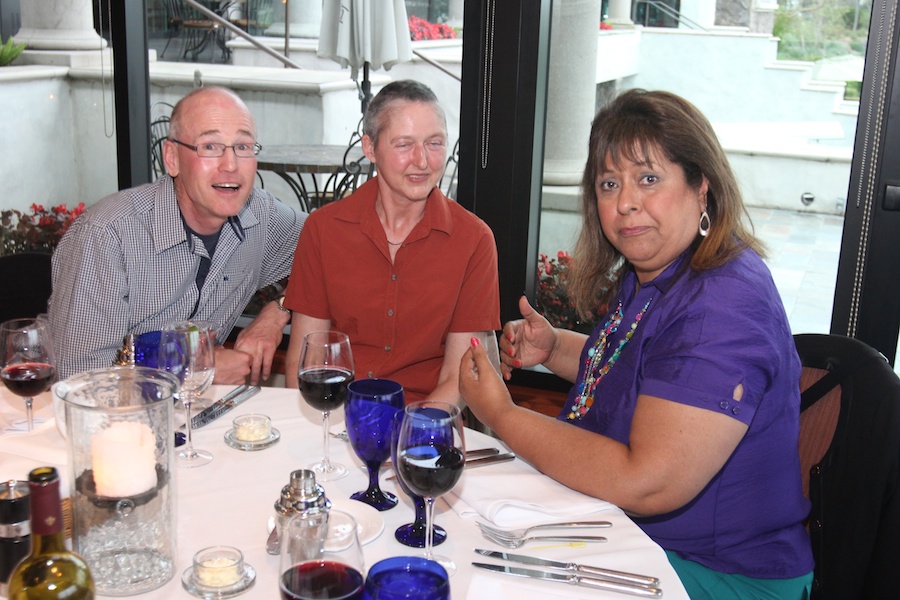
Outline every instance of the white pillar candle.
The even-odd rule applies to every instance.
[[[119,422],[111,424],[108,428],[93,436],[91,449],[93,474],[97,495],[108,497],[131,497],[154,488],[157,483],[155,452],[156,447],[154,434],[148,425],[134,422]]]

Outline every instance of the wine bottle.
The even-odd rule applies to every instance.
[[[59,477],[56,469],[52,467],[40,467],[29,472],[29,484],[31,503],[31,551],[13,571],[8,586],[9,600],[46,600],[63,598],[67,600],[92,600],[94,596],[94,582],[87,565],[81,557],[66,549],[64,542],[62,509],[60,500]]]

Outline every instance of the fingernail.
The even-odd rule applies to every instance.
[[[480,345],[478,338],[473,336],[470,340],[471,346],[475,348],[479,347]]]
[[[517,360],[514,361],[514,365],[516,368],[520,368],[521,366],[521,361],[517,359]]]

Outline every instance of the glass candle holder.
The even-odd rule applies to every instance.
[[[119,596],[141,594],[160,587],[173,577],[175,570],[175,497],[171,474],[173,463],[173,394],[179,384],[175,377],[160,370],[141,367],[113,367],[85,372],[57,384],[54,391],[64,406],[71,487],[73,548],[90,566],[98,595]]]
[[[215,546],[198,551],[193,558],[194,575],[197,583],[203,586],[218,588],[231,586],[239,582],[244,574],[244,564],[242,552],[236,548],[225,546]]]
[[[271,436],[272,430],[271,420],[268,416],[260,414],[249,414],[240,416],[233,418],[233,425],[234,435],[237,440],[243,442],[258,442],[266,440]]]

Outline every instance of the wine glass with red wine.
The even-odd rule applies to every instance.
[[[14,319],[0,324],[0,377],[11,392],[25,399],[26,409],[26,420],[14,423],[14,428],[26,427],[29,432],[33,429],[35,422],[33,416],[33,397],[48,390],[55,379],[55,359],[49,326],[45,320],[31,319]]]
[[[322,460],[308,467],[315,472],[317,481],[332,481],[346,476],[349,471],[344,465],[331,462],[329,458],[329,412],[342,406],[346,401],[348,384],[354,380],[354,363],[349,338],[346,334],[335,331],[320,331],[310,333],[304,336],[299,363],[299,389],[303,398],[307,404],[323,413],[323,440],[324,451]]]
[[[400,479],[410,491],[426,499],[426,526],[425,557],[441,564],[452,577],[457,567],[450,558],[433,555],[433,520],[435,499],[452,489],[462,475],[465,459],[464,431],[459,407],[448,403],[425,400],[408,405],[405,409],[396,448],[397,458],[395,468]]]
[[[365,575],[363,555],[357,532],[358,526],[352,515],[338,510],[332,510],[312,516],[300,514],[291,519],[283,531],[279,587],[282,600],[362,600]]]

